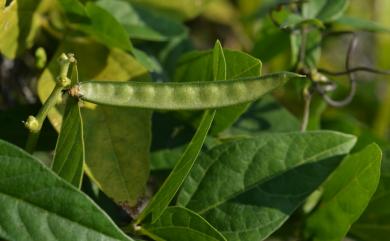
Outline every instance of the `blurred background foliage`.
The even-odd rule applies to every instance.
[[[114,4],[109,1],[97,1],[97,5],[107,10],[125,27],[138,51],[134,53],[139,61],[150,70],[154,79],[161,80],[171,80],[177,58],[184,53],[194,49],[208,49],[212,47],[216,39],[220,39],[224,47],[245,51],[263,61],[263,73],[292,69],[290,42],[288,34],[273,25],[268,16],[271,8],[281,1],[259,0],[235,0],[157,1],[152,0],[144,1],[132,0],[132,9],[118,8],[120,1]],[[37,78],[42,70],[37,64],[38,47],[44,47],[49,61],[60,46],[64,38],[71,39],[72,42],[95,41],[79,32],[86,31],[79,23],[72,23],[67,27],[67,20],[56,1],[44,0],[31,4],[29,11],[14,9],[9,11],[2,24],[23,13],[19,30],[13,29],[0,33],[1,38],[0,47],[3,54],[1,58],[1,91],[0,106],[2,110],[8,109],[21,104],[37,104],[37,97],[35,89]],[[360,72],[357,78],[359,82],[358,92],[352,103],[341,110],[327,107],[323,114],[324,119],[348,112],[355,118],[369,126],[379,137],[388,137],[390,112],[388,80],[384,76]],[[359,31],[359,40],[357,50],[353,57],[352,65],[374,66],[383,69],[387,68],[390,44],[389,27],[390,18],[387,13],[390,7],[388,2],[383,0],[368,1],[354,0],[348,7],[346,15],[356,18],[375,21],[385,29],[381,32]],[[342,70],[348,42],[348,36],[325,38],[322,47],[322,54],[318,67],[330,70]],[[300,92],[293,85],[284,90],[280,91],[276,95],[285,106],[297,116],[301,117],[302,105]],[[336,22],[331,24],[334,30],[348,30],[352,28]],[[337,78],[340,85],[346,87],[347,79]],[[8,40],[10,35],[18,35],[17,42]],[[2,1],[8,5],[13,1]]]

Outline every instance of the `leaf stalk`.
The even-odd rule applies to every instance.
[[[76,62],[72,54],[65,55],[64,53],[60,55],[59,60],[60,69],[59,74],[56,79],[56,84],[50,95],[41,108],[36,116],[29,116],[24,124],[29,131],[29,135],[27,141],[25,149],[27,152],[32,153],[35,149],[39,138],[43,123],[47,116],[49,111],[57,104],[59,99],[61,99],[62,92],[65,88],[71,84],[71,80],[67,77],[69,69],[70,64]]]

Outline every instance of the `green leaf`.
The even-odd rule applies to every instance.
[[[0,211],[0,237],[10,240],[59,240],[63,241],[86,240],[104,240],[111,241],[118,240],[127,241],[131,240],[118,228],[115,225],[105,213],[84,194],[68,183],[61,179],[32,156],[15,146],[0,140]]]
[[[217,40],[214,46],[214,48],[212,52],[212,57],[213,63],[212,67],[213,71],[213,81],[220,80],[226,80],[226,76],[227,76],[226,72],[227,72],[226,60],[225,58],[223,49],[221,44],[219,40]]]
[[[177,160],[180,159],[181,154],[184,152],[184,146],[180,146],[175,148],[169,149],[164,149],[157,151],[153,152],[151,155],[151,170],[169,170],[173,168]]]
[[[82,114],[84,118],[86,154],[86,162],[88,169],[87,173],[102,190],[107,195],[115,200],[119,204],[124,205],[135,206],[139,198],[144,195],[146,185],[149,175],[149,151],[151,135],[150,131],[151,121],[151,111],[140,109],[98,106],[93,110],[83,109]]]
[[[151,139],[151,111],[139,109],[99,106],[82,101],[81,113],[83,118],[85,140],[86,172],[104,192],[118,203],[124,202],[130,206],[136,205],[138,198],[144,194],[145,186],[149,176],[149,151]],[[144,80],[148,78],[147,70],[130,55],[118,49],[107,49],[102,45],[94,42],[82,43],[76,43],[64,42],[59,48],[54,56],[71,49],[76,55],[79,67],[79,75],[81,81],[92,79],[100,80],[115,79],[119,81],[135,80]],[[58,63],[54,57],[45,70],[38,81],[38,94],[43,103],[55,84],[55,77],[58,73]],[[49,112],[49,120],[58,131],[62,122],[62,110],[63,106],[59,104]]]
[[[136,223],[140,223],[144,219],[150,214],[152,214],[152,218],[151,223],[154,223],[161,215],[169,204],[187,176],[193,166],[195,161],[197,158],[206,137],[209,129],[212,123],[216,111],[207,110],[203,115],[203,117],[197,131],[178,162],[176,164],[174,168],[157,193],[153,197],[150,201],[147,206],[140,214],[137,218]]]
[[[349,4],[349,0],[329,0],[325,1],[327,2],[318,13],[317,18],[321,19],[322,21],[327,22],[333,21],[339,18],[343,15]],[[324,0],[319,0],[319,2],[323,1]]]
[[[304,200],[308,195],[318,187],[339,163],[337,156],[348,153],[357,139],[352,136],[330,131],[316,131],[318,132],[294,133],[265,133],[258,137],[233,141],[219,145],[199,157],[199,159],[186,180],[178,197],[177,203],[187,207],[200,214],[222,233],[229,240],[249,241],[254,240],[263,240],[279,227]]]
[[[381,241],[385,240],[389,237],[390,233],[390,205],[389,207],[390,193],[390,148],[386,148],[388,149],[384,149],[384,153],[382,165],[380,181],[376,192],[370,201],[368,206],[362,215],[357,222],[352,225],[350,232],[352,235],[359,238],[359,240],[370,241]]]
[[[205,51],[201,52],[197,51],[198,52],[192,52],[185,55],[180,59],[175,73],[174,80],[178,82],[184,81],[188,82],[199,81],[208,81],[214,79],[212,67],[213,55],[211,51]],[[243,77],[260,76],[262,64],[261,61],[247,54],[242,52],[225,49],[223,51],[226,63],[226,79],[234,79]],[[241,104],[235,106],[218,109],[211,132],[216,134],[231,126],[248,107],[250,104]]]
[[[3,9],[4,4],[0,10],[0,53],[4,55],[8,58],[14,58],[18,55],[22,53],[27,48],[31,47],[33,43],[32,41],[36,32],[37,28],[37,24],[33,21],[35,12],[40,4],[40,1],[30,0],[14,0],[8,6]]]
[[[188,241],[226,241],[226,239],[213,227],[204,219],[196,213],[188,209],[181,207],[168,207],[156,222],[152,224],[147,224],[143,226],[141,231],[150,237],[157,236],[162,239],[168,241],[176,241],[184,239]]]
[[[375,32],[383,32],[388,33],[390,32],[390,28],[382,25],[376,22],[360,18],[347,16],[342,16],[344,17],[339,18],[335,23],[339,25],[352,27],[354,29]]]
[[[88,15],[91,20],[91,25],[80,25],[80,29],[96,37],[97,41],[101,42],[106,45],[110,47],[115,47],[123,49],[123,50],[132,51],[132,47],[133,48],[127,33],[119,23],[115,19],[115,18],[106,11],[94,3],[88,2],[85,9]]]
[[[349,4],[349,0],[311,0],[304,4],[303,5],[303,16],[306,18],[317,18],[323,21],[324,22],[329,22],[334,21],[341,17],[347,8]]]
[[[367,206],[378,185],[380,175],[381,157],[381,149],[375,144],[371,144],[359,152],[346,157],[335,171],[326,182],[323,187],[324,191],[320,202],[315,210],[308,218],[306,222],[305,235],[308,239],[315,241],[337,241],[342,240],[347,233],[352,224],[357,220]]]
[[[94,37],[99,42],[109,47],[114,47],[122,49],[128,51],[132,51],[133,49],[131,42],[126,31],[116,19],[108,12],[104,9],[99,6],[95,3],[91,2],[87,2],[85,8],[80,2],[73,0],[60,0],[61,5],[67,14],[69,19],[74,27]]]
[[[251,106],[235,123],[232,127],[227,130],[228,133],[232,135],[258,135],[264,132],[285,132],[298,131],[300,128],[300,124],[299,120],[279,103],[271,96],[264,96],[263,98],[251,105]]]
[[[85,152],[83,132],[83,127],[79,105],[77,99],[69,98],[66,104],[63,124],[58,138],[53,161],[52,166],[52,170],[58,174],[58,175],[72,184],[76,187],[80,187],[83,174],[83,167],[85,159]]]
[[[137,5],[134,6],[127,1],[121,0],[100,0],[96,2],[96,4],[112,14],[120,24],[124,27],[131,38],[155,41],[166,41],[176,36],[182,35],[187,33],[186,28],[182,24],[167,17],[156,11]]]

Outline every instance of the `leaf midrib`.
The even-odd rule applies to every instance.
[[[208,239],[208,241],[218,241],[221,239],[217,239],[213,236],[210,236],[209,234],[201,232],[195,229],[189,227],[181,226],[172,226],[168,225],[170,226],[159,227],[155,227],[147,229],[152,232],[155,230],[170,229],[174,229],[189,230],[198,234],[201,236],[207,237],[212,239],[213,240]]]
[[[128,200],[124,200],[126,201],[131,200],[131,196],[129,191],[127,188],[127,183],[125,179],[121,167],[120,169],[119,159],[116,153],[116,149],[114,144],[113,143],[113,139],[111,133],[111,128],[109,123],[107,120],[107,115],[103,107],[101,110],[102,110],[103,115],[104,123],[107,127],[107,132],[110,142],[109,142],[111,145],[113,151],[112,151],[115,161],[114,161],[116,169],[118,170],[120,180],[123,187],[126,193]]]
[[[354,140],[350,140],[348,141],[340,144],[328,149],[318,153],[306,159],[301,159],[303,160],[292,167],[281,172],[275,173],[275,174],[261,180],[245,187],[243,190],[240,190],[227,196],[227,197],[204,209],[197,211],[200,214],[202,214],[214,208],[215,208],[224,203],[251,189],[255,188],[257,186],[266,182],[275,177],[280,175],[286,171],[294,169],[303,164],[311,163],[313,159],[315,161],[317,157],[333,151],[333,150],[337,149],[342,146],[347,145]],[[196,190],[192,193],[194,193],[198,190],[199,186],[200,185],[198,185]],[[215,163],[207,170],[208,171]]]
[[[261,72],[261,68],[262,66],[260,61],[256,59],[256,63],[243,70],[239,73],[228,79],[235,79],[242,76],[243,75],[251,70],[256,68],[258,65],[260,68],[260,70]]]
[[[365,193],[370,193],[370,190],[367,190],[363,185],[359,184],[359,180],[356,176],[360,176],[364,173],[374,165],[374,162],[372,162],[360,171],[356,175],[349,179],[345,185],[341,188],[331,197],[325,201],[321,203],[322,206],[326,206],[330,203],[343,191],[352,184],[352,182],[356,181],[357,184],[362,187],[363,190],[367,192]]]

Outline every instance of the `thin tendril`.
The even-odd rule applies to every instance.
[[[301,132],[305,132],[307,128],[309,121],[310,113],[310,109],[312,97],[312,93],[313,94],[311,89],[306,90],[308,91],[304,91],[304,95],[303,93],[304,99],[304,108],[302,120],[301,127]]]
[[[377,69],[369,67],[363,66],[359,66],[357,67],[351,68],[347,70],[343,71],[334,72],[332,71],[320,68],[317,70],[320,72],[328,75],[339,76],[346,75],[350,73],[359,72],[366,72],[383,75],[390,75],[390,70],[385,70]]]
[[[330,96],[326,95],[324,91],[320,88],[317,87],[317,91],[322,95],[326,103],[334,107],[342,107],[350,103],[353,99],[356,93],[356,82],[354,74],[353,70],[352,72],[350,66],[353,54],[356,48],[358,41],[358,39],[356,33],[352,33],[353,36],[350,42],[348,47],[347,56],[345,64],[345,68],[347,69],[350,86],[350,90],[348,94],[344,99],[340,100],[335,100],[330,97]]]

